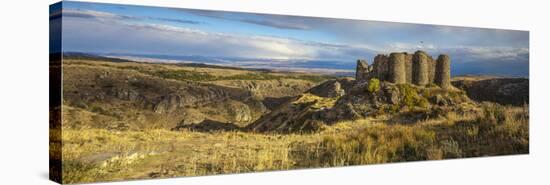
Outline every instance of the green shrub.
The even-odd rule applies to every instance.
[[[410,108],[416,107],[427,108],[429,104],[428,100],[424,97],[420,95],[419,94],[415,88],[408,84],[399,84],[398,86],[399,90],[401,93],[402,97],[401,104],[402,106],[406,106]]]
[[[379,79],[375,78],[371,78],[369,81],[368,86],[368,92],[373,93],[378,92],[380,89],[380,83]]]

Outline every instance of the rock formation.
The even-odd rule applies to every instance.
[[[373,63],[370,67],[366,61],[367,60],[357,60],[356,79],[358,81],[367,81],[372,78],[376,78],[382,81],[387,81],[399,84],[405,83],[414,84],[419,86],[423,86],[434,83],[443,88],[447,88],[451,87],[450,78],[450,57],[447,55],[441,55],[435,60],[424,51],[417,51],[413,54],[392,52],[389,56],[387,55],[378,54],[374,59]]]
[[[500,78],[478,79],[473,78],[473,79],[456,80],[452,81],[453,86],[458,88],[464,90],[470,98],[479,102],[485,101],[489,101],[498,103],[504,105],[510,105],[521,106],[529,103],[529,79],[523,78]]]
[[[356,79],[360,80],[363,79],[367,78],[367,76],[366,76],[368,72],[369,68],[367,61],[363,59],[359,59],[358,61],[357,59],[356,74]]]
[[[339,97],[345,95],[345,90],[343,89],[341,84],[336,80],[330,80],[313,88],[307,91],[307,92],[321,97],[325,97],[332,98]]]

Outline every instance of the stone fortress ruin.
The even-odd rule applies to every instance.
[[[450,62],[450,57],[444,54],[437,56],[439,57],[435,60],[424,51],[417,51],[413,54],[409,54],[405,52],[395,52],[388,55],[378,54],[374,59],[373,64],[369,66],[366,60],[360,58],[357,62],[356,73],[356,80],[359,81],[369,80],[372,78],[376,78],[382,81],[387,81],[392,83],[401,84],[407,83],[420,86],[424,86],[433,83],[442,88],[447,88],[451,87]]]

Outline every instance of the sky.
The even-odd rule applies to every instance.
[[[354,71],[357,58],[367,59],[371,64],[375,54],[387,54],[391,52],[412,52],[423,49],[436,58],[441,52],[451,56],[453,75],[482,74],[529,77],[529,33],[524,31],[414,24],[344,19],[321,18],[265,14],[138,6],[64,1],[62,7],[62,17],[54,12],[50,15],[50,20],[62,19],[62,52],[75,52],[143,56],[197,56],[227,59],[228,63],[261,67],[280,66],[301,68],[317,68],[338,69]]]

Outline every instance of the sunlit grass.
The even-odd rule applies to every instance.
[[[413,124],[388,123],[385,119],[366,119],[342,122],[326,127],[322,132],[305,134],[265,134],[236,131],[211,132],[171,131],[164,129],[149,129],[138,131],[118,131],[103,129],[63,129],[62,134],[63,148],[63,181],[67,183],[184,176],[190,176],[292,169],[303,168],[370,164],[394,162],[442,159],[513,154],[524,154],[529,152],[528,111],[526,107],[505,107],[494,104],[484,104],[480,113],[463,114],[455,112],[449,112],[442,117],[426,120],[421,120]]]

